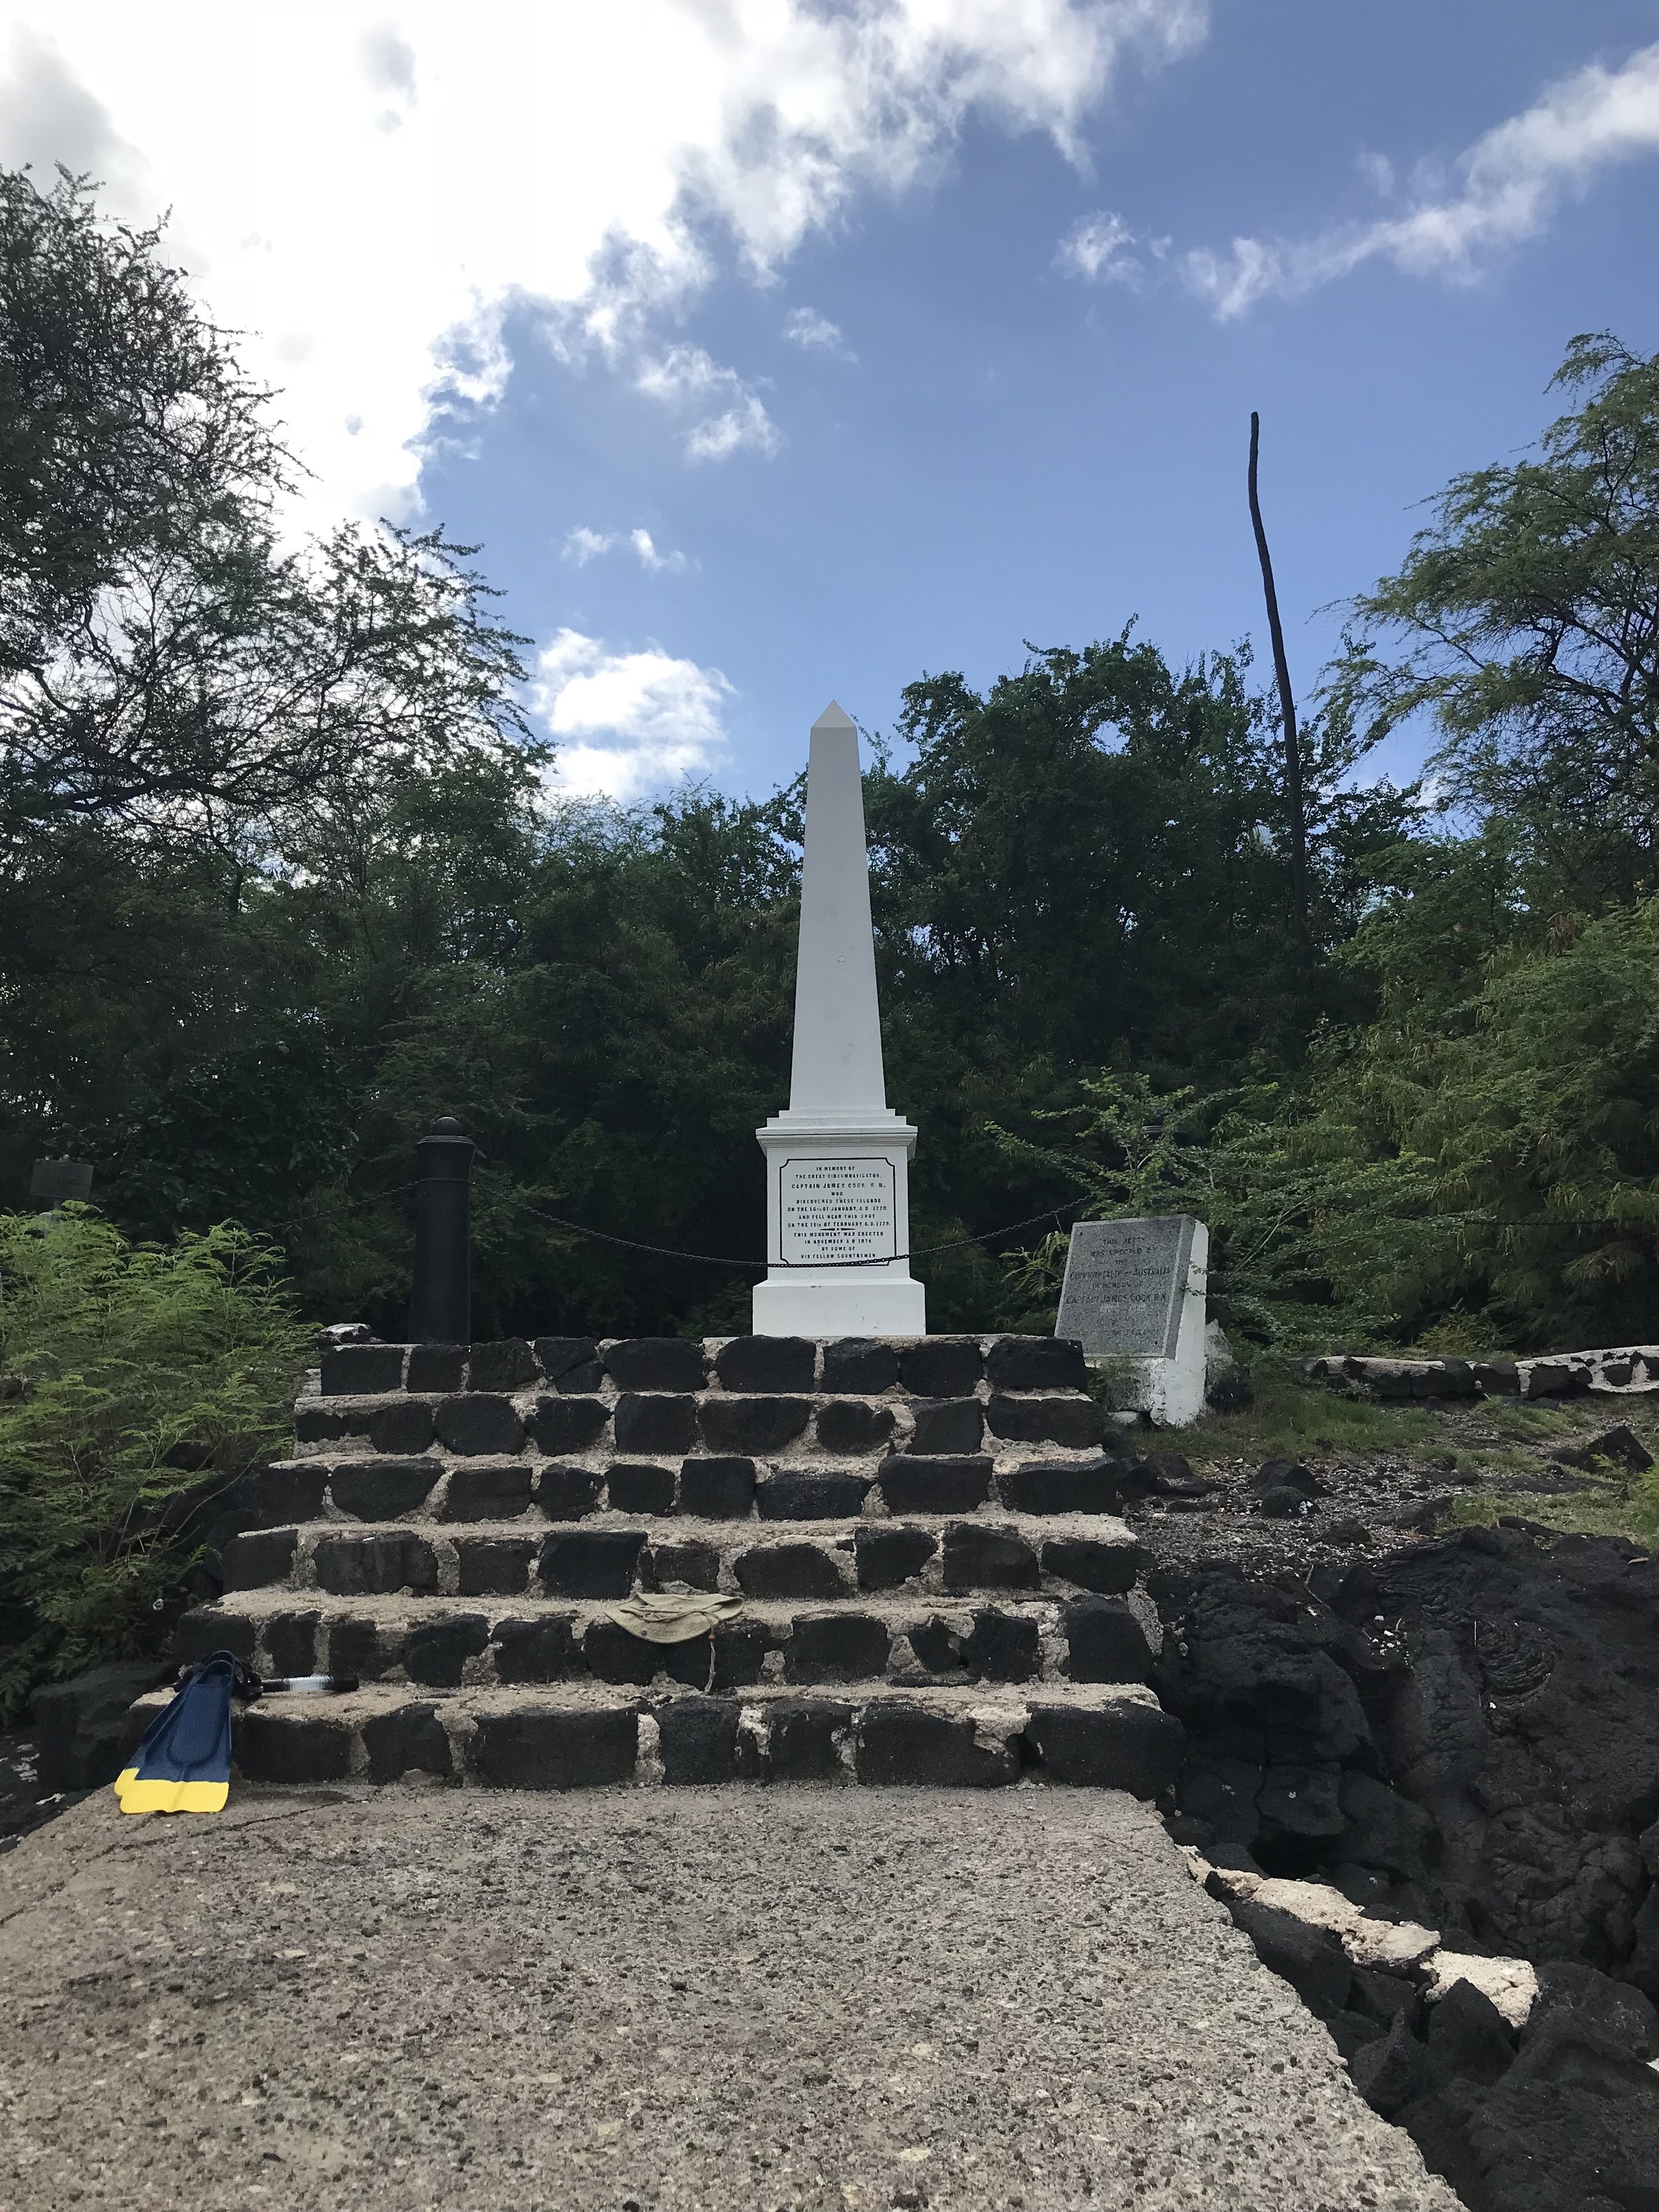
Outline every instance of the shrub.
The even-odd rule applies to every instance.
[[[149,1656],[164,1650],[195,1549],[187,1534],[191,1504],[238,1476],[280,1439],[308,1346],[273,1251],[232,1224],[179,1236],[171,1247],[133,1246],[90,1209],[71,1206],[45,1218],[0,1214],[0,1717],[16,1718],[31,1686],[112,1658]]]

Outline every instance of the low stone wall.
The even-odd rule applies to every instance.
[[[1474,1399],[1501,1395],[1534,1400],[1594,1392],[1598,1395],[1637,1395],[1659,1391],[1659,1345],[1556,1352],[1522,1359],[1472,1360],[1449,1356],[1415,1358],[1330,1354],[1304,1359],[1304,1370],[1311,1379],[1365,1389],[1379,1399],[1395,1401],[1437,1398]]]

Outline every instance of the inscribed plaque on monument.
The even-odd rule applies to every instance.
[[[882,1158],[792,1156],[781,1161],[780,1171],[781,1260],[796,1265],[890,1261],[896,1257],[896,1182],[893,1164]]]
[[[1080,1223],[1072,1231],[1055,1335],[1080,1340],[1085,1355],[1122,1353],[1163,1358],[1174,1358],[1196,1224],[1192,1216],[1177,1216]]]
[[[55,1206],[68,1200],[85,1203],[90,1200],[94,1176],[93,1164],[65,1158],[34,1162],[29,1188],[29,1195]]]

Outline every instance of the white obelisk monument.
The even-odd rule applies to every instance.
[[[752,1293],[755,1334],[813,1336],[919,1336],[926,1333],[925,1289],[908,1273],[908,1167],[917,1131],[886,1104],[857,736],[853,722],[834,702],[812,726],[810,744],[790,1104],[756,1133],[766,1157],[769,1276]]]

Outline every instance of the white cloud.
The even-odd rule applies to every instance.
[[[577,526],[568,533],[562,550],[562,558],[579,568],[610,550],[617,542],[615,535],[599,532],[585,526]]]
[[[655,547],[651,534],[641,526],[629,533],[629,544],[642,567],[653,572],[681,572],[690,565],[684,552],[677,550],[663,553]]]
[[[846,345],[841,327],[808,307],[800,307],[789,316],[784,326],[784,337],[804,350],[824,350],[850,362],[858,358]]]
[[[1396,178],[1394,163],[1383,154],[1363,150],[1356,158],[1356,166],[1373,191],[1381,198],[1391,198],[1395,188]]]
[[[577,526],[567,534],[561,557],[579,568],[625,544],[632,550],[642,568],[653,573],[682,572],[690,565],[685,554],[680,551],[660,552],[649,532],[640,526],[627,533],[598,532],[586,526]]]
[[[532,704],[557,745],[556,787],[582,795],[602,795],[624,801],[679,777],[704,774],[716,764],[726,744],[721,710],[733,689],[720,670],[672,656],[656,646],[632,653],[609,650],[601,641],[571,629],[562,629],[540,656]]]
[[[750,392],[737,405],[696,425],[687,438],[686,452],[690,459],[720,460],[745,449],[771,456],[782,441],[759,398]]]
[[[759,397],[734,370],[717,364],[702,347],[683,343],[643,362],[635,377],[636,388],[672,409],[702,408],[725,399],[730,403],[723,413],[701,420],[689,430],[684,448],[690,459],[724,459],[744,449],[771,456],[782,442]]]
[[[1135,234],[1118,214],[1103,211],[1081,218],[1057,250],[1056,264],[1064,274],[1079,276],[1087,281],[1133,281],[1140,275],[1140,264],[1128,249],[1137,242]]]
[[[1461,185],[1450,192],[1424,187],[1407,213],[1369,224],[1345,225],[1298,242],[1237,238],[1225,255],[1201,250],[1184,257],[1184,276],[1224,320],[1242,314],[1264,296],[1299,295],[1375,259],[1386,260],[1407,274],[1472,277],[1483,254],[1525,240],[1540,232],[1564,197],[1585,191],[1597,173],[1614,162],[1659,151],[1659,43],[1638,51],[1618,70],[1593,64],[1549,88],[1534,106],[1487,132],[1455,164]]]
[[[1205,0],[609,0],[599,6],[454,8],[450,0],[331,0],[330,6],[236,7],[173,0],[160,11],[120,0],[0,0],[0,158],[88,166],[109,182],[109,204],[129,217],[174,210],[173,244],[218,320],[239,331],[247,367],[281,387],[293,441],[317,476],[313,497],[327,512],[409,514],[417,507],[420,453],[446,390],[489,404],[511,372],[501,324],[508,306],[526,306],[548,343],[571,353],[591,349],[629,375],[661,353],[660,318],[685,306],[732,256],[763,281],[870,187],[896,192],[938,171],[970,114],[1048,137],[1076,158],[1085,122],[1127,61],[1158,68],[1191,49],[1206,31]],[[777,441],[763,405],[749,389],[720,396],[688,432],[687,453],[704,459]]]

